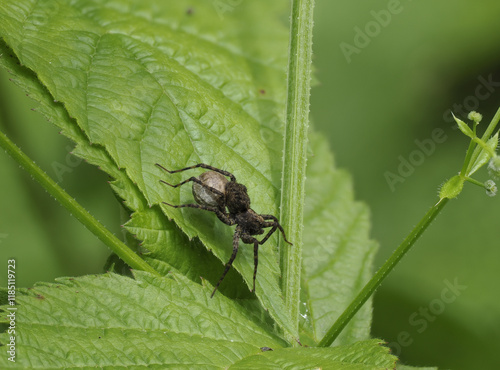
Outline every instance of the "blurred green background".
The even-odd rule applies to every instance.
[[[314,61],[317,84],[312,90],[311,114],[315,127],[329,138],[338,166],[349,169],[353,176],[357,197],[372,209],[373,235],[382,245],[376,263],[378,268],[436,200],[438,185],[459,171],[469,141],[454,126],[446,113],[452,108],[460,115],[459,105],[480,111],[486,125],[500,105],[500,2],[491,0],[478,3],[462,0],[422,1],[347,1],[317,0],[314,45]],[[453,369],[500,369],[497,351],[500,338],[500,256],[499,197],[489,198],[482,189],[468,184],[460,197],[450,202],[430,228],[378,291],[375,300],[373,335],[385,339],[406,364],[431,365]],[[59,276],[100,272],[109,251],[26,175],[8,156],[3,154],[0,158],[2,196],[0,200],[0,261],[16,256],[19,286],[30,286],[37,281],[50,281]],[[8,74],[0,71],[0,128],[63,187],[115,234],[120,234],[120,211],[104,173],[70,155],[72,144],[38,114],[29,109],[37,106],[8,80]],[[441,142],[431,143],[434,129],[442,129]],[[390,184],[386,177],[388,172],[402,180]],[[414,161],[411,168],[399,168],[402,161]],[[486,171],[482,170],[477,177],[486,180]],[[5,276],[1,274],[0,285],[5,286]],[[415,140],[426,145],[423,151]],[[484,81],[493,81],[485,88]]]
[[[460,170],[469,140],[454,127],[445,112],[460,105],[482,112],[485,127],[500,106],[500,1],[365,1],[361,2],[318,0],[315,11],[314,62],[319,83],[312,91],[312,118],[316,127],[329,137],[338,165],[348,169],[353,175],[357,198],[367,203],[371,208],[373,224],[372,234],[382,245],[376,263],[378,268],[437,199],[437,187]],[[415,365],[437,365],[441,368],[462,369],[499,369],[500,315],[500,198],[488,198],[483,189],[468,183],[459,198],[450,202],[409,254],[403,260],[375,296],[373,335],[385,339],[405,363]],[[441,128],[447,139],[431,148],[432,131]],[[400,176],[402,181],[390,185],[386,179],[387,172]],[[422,151],[414,140],[428,144],[428,154],[420,155],[414,151]],[[414,162],[413,170],[398,169],[402,160]],[[446,281],[462,286],[453,294],[449,292]],[[482,79],[494,81],[488,89],[479,87]],[[486,170],[481,170],[476,177],[486,179]],[[358,36],[362,32],[368,37]]]

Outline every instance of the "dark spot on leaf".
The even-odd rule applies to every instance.
[[[260,88],[259,93],[263,95],[266,94],[266,90],[265,89],[261,89]]]
[[[271,351],[273,351],[273,349],[269,347],[262,347],[260,348],[262,352]]]

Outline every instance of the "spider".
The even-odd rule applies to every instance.
[[[245,186],[237,182],[236,177],[231,173],[203,163],[173,171],[169,170],[157,163],[156,164],[159,168],[171,174],[197,168],[211,170],[203,173],[198,177],[191,177],[186,180],[174,185],[162,180],[160,182],[175,188],[189,182],[193,182],[193,194],[198,204],[173,205],[166,202],[161,202],[167,205],[176,208],[188,207],[201,209],[215,213],[219,220],[228,225],[237,225],[233,237],[233,249],[232,254],[222,274],[211,295],[212,298],[231,267],[238,251],[240,238],[245,244],[254,244],[254,255],[253,292],[255,292],[255,285],[258,263],[258,246],[264,244],[275,231],[279,229],[286,243],[293,245],[287,239],[284,231],[277,218],[272,215],[258,214],[250,208],[250,199]],[[252,236],[264,234],[264,228],[271,228],[261,241]]]

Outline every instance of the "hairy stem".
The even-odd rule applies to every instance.
[[[380,285],[387,276],[418,239],[427,228],[449,200],[448,198],[442,198],[429,210],[406,238],[365,286],[358,295],[341,315],[319,343],[319,347],[326,347],[330,346],[348,323]]]
[[[282,288],[286,305],[292,320],[298,328],[302,247],[303,207],[305,197],[306,159],[309,107],[311,68],[313,15],[314,0],[292,0],[291,25],[288,72],[287,89],[287,103],[286,107],[284,149],[280,219],[289,239],[294,246],[282,245],[280,251],[282,274]]]
[[[86,227],[132,268],[149,272],[154,274],[159,275],[154,269],[136,254],[100,223],[56,183],[19,148],[0,131],[0,146],[5,149],[10,156],[24,169],[47,190],[47,192],[51,195],[61,204]]]

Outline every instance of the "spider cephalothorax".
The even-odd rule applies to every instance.
[[[159,180],[163,183],[176,188],[188,182],[193,182],[193,193],[197,204],[174,205],[164,202],[163,203],[174,208],[191,207],[214,212],[221,221],[228,225],[237,225],[233,238],[233,251],[221,277],[213,291],[211,297],[213,296],[232,265],[237,253],[240,239],[245,243],[254,245],[254,260],[253,291],[255,291],[255,284],[258,262],[258,247],[266,242],[278,228],[282,234],[285,242],[292,245],[286,238],[285,232],[274,215],[258,214],[250,208],[250,199],[245,186],[237,182],[234,175],[226,171],[202,163],[178,170],[171,171],[160,165],[156,165],[171,174],[195,168],[202,168],[210,170],[197,177],[192,177],[175,185]],[[265,237],[260,241],[252,236],[264,234],[266,228],[271,228]],[[229,181],[224,177],[230,177]]]

